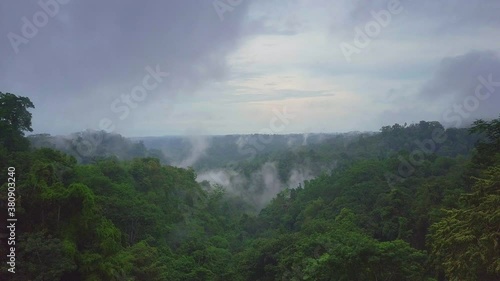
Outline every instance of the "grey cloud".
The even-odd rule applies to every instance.
[[[433,77],[423,85],[418,94],[429,102],[437,103],[441,102],[444,106],[441,115],[442,121],[458,125],[471,122],[476,119],[483,118],[493,118],[497,117],[500,103],[500,58],[495,52],[489,51],[475,51],[462,55],[443,59]],[[465,113],[460,115],[463,120],[452,122],[453,119],[459,120],[449,111],[459,114],[460,107],[464,109]]]
[[[490,71],[494,81],[499,80],[497,56],[491,52],[475,51],[460,57],[451,57],[439,64],[433,78],[426,81],[440,57],[464,53],[475,48],[498,49],[499,42],[493,33],[500,25],[500,1],[478,0],[411,1],[400,0],[405,10],[381,33],[380,42],[363,51],[366,56],[359,64],[348,63],[339,53],[338,45],[344,35],[350,43],[355,35],[353,28],[373,19],[370,12],[386,8],[390,0],[359,1],[299,0],[245,0],[225,14],[222,22],[213,6],[213,0],[85,1],[70,0],[28,43],[19,46],[19,55],[14,53],[7,36],[9,32],[21,33],[22,17],[32,18],[40,8],[37,1],[0,1],[0,91],[31,97],[35,105],[33,124],[36,133],[66,134],[90,128],[97,129],[99,120],[104,117],[114,119],[117,132],[132,135],[156,135],[182,131],[196,124],[212,133],[227,132],[241,132],[242,128],[251,128],[253,120],[243,114],[218,122],[213,122],[223,112],[243,112],[230,107],[237,103],[242,108],[254,101],[264,102],[304,97],[330,95],[330,92],[307,91],[290,82],[291,91],[275,91],[272,84],[251,88],[251,82],[274,83],[266,79],[291,71],[301,74],[290,79],[306,80],[310,77],[326,80],[331,76],[336,90],[352,92],[357,98],[373,99],[373,105],[362,114],[385,114],[384,125],[407,119],[435,119],[426,113],[438,115],[456,104],[461,104],[477,83],[474,76]],[[140,83],[146,72],[145,66],[157,66],[170,74],[126,120],[119,119],[110,109],[111,103]],[[313,41],[299,63],[289,66],[278,59],[262,66],[256,64],[265,52],[260,50],[239,49],[240,45],[258,43],[262,46],[284,42],[298,42],[297,53],[302,51],[302,41],[320,37],[324,33],[325,45],[316,46]],[[497,93],[470,116],[488,116],[497,111],[498,97]],[[367,121],[341,123],[354,129],[379,129],[370,124],[373,118]],[[405,100],[382,100],[384,92],[394,87],[393,97],[403,96]],[[317,128],[317,120],[308,116],[300,126]],[[354,111],[345,120],[359,120],[360,113]],[[338,125],[331,121],[328,131],[339,129]],[[306,35],[293,37],[259,35],[293,35],[300,33]],[[328,33],[329,24],[333,24],[334,36]],[[231,68],[226,65],[226,58],[230,55]],[[419,90],[414,86],[423,83]],[[312,52],[319,47],[317,55]]]
[[[389,93],[393,107],[384,111],[380,114],[381,125],[388,124],[410,122],[417,122],[421,120],[437,120],[447,127],[460,127],[468,125],[477,119],[489,119],[498,117],[498,110],[500,103],[500,58],[494,51],[472,51],[462,55],[443,58],[430,78],[422,83],[414,95],[402,89],[392,89]]]
[[[378,12],[383,9],[387,9],[388,3],[393,2],[399,2],[404,9],[404,13],[408,18],[430,20],[434,21],[434,26],[439,30],[446,30],[450,32],[458,31],[464,28],[468,29],[472,26],[496,26],[500,25],[500,19],[497,14],[500,7],[500,1],[482,0],[473,1],[465,0],[445,0],[441,1],[427,0],[416,1],[406,0],[356,0],[347,5],[350,9],[349,16],[343,24],[354,25],[363,24],[373,19],[370,11]],[[406,22],[400,22],[402,25]]]
[[[306,10],[298,8],[301,6],[301,1],[291,0],[285,2],[277,0],[253,0],[250,4],[252,8],[254,8],[253,18],[249,20],[245,26],[245,32],[249,34],[287,35],[295,35],[304,31],[307,27],[308,23],[303,13]]]
[[[40,28],[37,35],[26,44],[19,46],[20,52],[15,54],[6,35],[11,32],[21,35],[22,17],[31,18],[36,11],[41,10],[36,1],[3,1],[0,5],[0,36],[0,82],[3,86],[2,90],[31,97],[34,101],[51,100],[51,104],[38,105],[36,110],[65,119],[66,115],[54,110],[61,104],[74,104],[77,98],[86,97],[84,104],[79,104],[82,115],[102,114],[107,112],[111,101],[124,93],[129,93],[131,88],[141,81],[147,66],[160,65],[160,69],[171,73],[170,82],[162,84],[156,97],[144,102],[153,102],[158,98],[176,94],[186,94],[197,90],[208,80],[221,79],[226,75],[225,54],[236,47],[241,36],[240,31],[247,9],[247,0],[225,15],[225,20],[221,22],[210,0],[202,1],[115,1],[71,1],[65,5],[61,5],[59,13],[44,26]]]
[[[438,98],[451,95],[457,98],[461,98],[473,94],[475,89],[479,82],[477,77],[492,75],[500,81],[500,58],[492,51],[473,51],[463,55],[452,57],[444,58],[439,65],[432,78],[424,84],[420,91],[420,94],[427,97]]]
[[[282,19],[277,20],[270,16],[263,16],[257,19],[251,21],[246,28],[246,32],[250,34],[258,34],[281,35],[288,35],[290,36],[298,34],[305,29],[305,25],[302,19],[296,14],[291,14]]]

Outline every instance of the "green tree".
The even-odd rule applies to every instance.
[[[72,255],[72,249],[69,244],[44,232],[23,233],[22,237],[23,243],[20,243],[19,250],[21,254],[19,258],[20,270],[14,276],[14,280],[23,280],[46,281],[60,280],[63,274],[70,272],[76,269],[76,265]]]
[[[473,126],[470,130],[470,132],[475,133],[482,134],[484,138],[476,144],[476,148],[478,152],[475,157],[474,161],[477,166],[483,167],[488,166],[500,160],[500,118],[489,121],[479,120],[475,121]]]
[[[34,108],[34,106],[30,99],[26,97],[17,96],[13,94],[0,92],[0,145],[4,146],[11,151],[18,151],[27,149],[29,145],[29,141],[24,138],[24,131],[32,131],[31,125],[32,125],[31,121],[32,115],[28,110],[28,108]]]
[[[471,193],[463,195],[464,206],[459,209],[448,210],[445,217],[437,223],[431,226],[430,237],[431,252],[435,263],[439,269],[443,269],[451,280],[462,280],[471,281],[476,280],[491,281],[500,279],[500,208],[500,164],[485,171],[483,177],[477,180]]]
[[[477,120],[469,131],[473,133],[480,133],[484,137],[477,145],[477,153],[473,159],[471,178],[473,185],[469,192],[461,196],[462,205],[455,209],[447,210],[443,218],[431,226],[429,237],[429,241],[432,257],[437,268],[444,271],[450,280],[500,280],[500,210],[497,206],[500,206],[500,118],[490,121]]]

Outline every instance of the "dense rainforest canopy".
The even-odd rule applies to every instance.
[[[396,281],[467,280],[500,281],[500,119],[476,122],[470,130],[451,128],[445,130],[437,121],[383,127],[380,133],[362,135],[346,143],[338,137],[297,150],[271,153],[240,162],[234,169],[245,174],[269,159],[276,162],[281,177],[287,178],[293,167],[305,159],[317,167],[335,162],[334,168],[303,184],[284,189],[257,213],[251,203],[218,185],[197,182],[196,170],[165,165],[163,160],[139,146],[129,145],[133,157],[108,156],[82,160],[53,149],[30,146],[24,132],[31,131],[31,115],[27,109],[35,107],[28,98],[0,92],[0,176],[1,224],[6,223],[8,167],[15,167],[16,189],[16,274],[8,272],[4,262],[9,249],[4,231],[1,244],[2,268],[0,280],[24,281],[29,280],[138,280],[375,280]],[[442,130],[446,140],[429,144],[435,130]],[[420,151],[418,160],[415,151]]]

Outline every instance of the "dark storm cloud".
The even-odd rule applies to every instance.
[[[310,0],[216,0],[219,10],[215,9],[213,0],[127,1],[40,0],[44,3],[61,3],[57,12],[28,40],[14,46],[9,42],[23,34],[23,26],[42,11],[38,0],[16,1],[0,1],[0,90],[30,97],[37,108],[33,111],[33,126],[36,133],[65,134],[90,128],[99,129],[102,118],[109,118],[116,127],[115,132],[127,135],[162,135],[202,129],[209,134],[248,132],[257,131],[261,128],[252,112],[259,110],[264,113],[277,104],[287,105],[303,117],[287,130],[299,132],[303,128],[319,128],[316,124],[328,123],[328,131],[347,130],[376,130],[384,125],[424,120],[453,120],[450,125],[457,125],[456,105],[475,109],[465,119],[497,114],[498,91],[476,106],[471,99],[480,75],[495,82],[500,79],[498,71],[498,55],[493,52],[471,51],[488,49],[500,51],[498,37],[500,1],[484,0],[473,1],[465,0],[372,0]],[[355,44],[368,23],[375,21],[373,14],[398,1],[403,9],[397,13],[359,49],[351,63],[347,59],[340,47],[341,43]],[[141,84],[148,73],[146,67],[168,73],[139,105],[117,113],[111,106]],[[377,114],[383,115],[379,125]]]
[[[477,119],[490,119],[498,117],[500,102],[500,58],[495,51],[472,51],[462,55],[446,57],[436,64],[430,78],[422,82],[415,92],[412,88],[391,88],[387,94],[387,101],[391,106],[380,114],[380,125],[406,122],[411,123],[423,120],[433,120],[441,122],[446,127],[462,127],[467,126]]]
[[[246,1],[225,14],[222,22],[210,1],[115,1],[72,1],[59,7],[57,14],[49,19],[27,43],[18,45],[17,55],[7,35],[12,33],[22,36],[23,16],[32,21],[35,12],[42,10],[37,1],[3,1],[0,5],[0,78],[1,90],[31,97],[37,102],[37,108],[47,113],[65,105],[69,106],[82,101],[81,112],[70,112],[74,115],[109,110],[109,103],[123,92],[129,92],[131,87],[139,83],[146,73],[145,67],[159,65],[161,70],[171,74],[169,83],[162,84],[159,91],[162,96],[181,91],[185,93],[196,90],[204,81],[222,78],[225,74],[225,55],[237,45],[242,21],[246,12]],[[43,104],[42,100],[49,100],[51,104]]]
[[[462,99],[469,95],[474,94],[476,86],[481,83],[478,78],[491,76],[500,82],[500,58],[492,51],[473,51],[466,54],[459,56],[444,58],[439,65],[432,79],[424,84],[419,93],[423,96],[434,98],[439,98],[445,96],[453,96],[458,99]]]
[[[427,102],[440,103],[444,103],[445,109],[441,115],[444,122],[459,126],[463,124],[467,124],[478,118],[493,118],[497,117],[500,103],[500,58],[494,51],[474,51],[463,55],[443,59],[438,68],[431,79],[423,85],[419,92],[420,97],[424,98]]]

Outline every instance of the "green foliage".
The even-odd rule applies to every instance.
[[[477,179],[471,193],[462,195],[463,205],[458,209],[447,210],[443,219],[431,226],[430,236],[431,251],[437,266],[445,271],[451,280],[497,280],[500,275],[500,208],[500,164],[483,171],[482,177]]]
[[[60,280],[64,273],[70,272],[76,269],[76,265],[74,260],[73,253],[74,248],[65,241],[55,238],[43,231],[29,233],[22,235],[22,240],[25,243],[21,243],[19,249],[21,253],[18,263],[23,266],[19,268],[13,280],[34,280],[39,281]]]
[[[478,152],[474,159],[476,165],[482,167],[486,167],[493,164],[497,161],[500,161],[499,157],[500,153],[500,118],[490,121],[478,120],[474,122],[474,126],[470,129],[471,132],[481,134],[485,137],[484,139],[479,141],[476,146]]]
[[[400,240],[388,242],[379,242],[371,238],[356,225],[356,216],[350,211],[344,208],[334,221],[317,219],[307,222],[302,231],[292,234],[275,235],[271,238],[265,238],[258,240],[244,252],[240,266],[242,272],[249,272],[249,280],[277,280],[283,278],[287,280],[423,280],[425,275],[424,264],[426,257],[425,253],[412,248],[408,243]]]
[[[27,109],[35,107],[28,97],[22,97],[9,93],[4,93],[0,92],[0,144],[11,151],[27,150],[29,143],[24,137],[24,131],[32,131],[31,124],[31,114]]]
[[[102,157],[69,156],[49,148],[33,149],[17,145],[26,141],[22,132],[31,130],[31,116],[26,109],[33,107],[29,99],[8,94],[0,94],[0,170],[5,171],[8,166],[16,166],[17,189],[18,241],[19,269],[13,280],[127,280],[364,280],[412,281],[428,280],[500,280],[499,240],[500,204],[499,120],[476,122],[472,130],[476,135],[467,136],[464,129],[446,129],[447,139],[425,158],[410,176],[393,184],[388,183],[385,176],[388,171],[397,171],[401,157],[408,157],[418,146],[414,141],[429,139],[435,130],[444,130],[437,121],[383,127],[380,134],[339,135],[321,143],[317,142],[286,152],[285,138],[280,137],[255,158],[232,167],[241,174],[250,175],[268,161],[276,163],[277,173],[283,182],[297,169],[306,166],[318,176],[297,187],[291,186],[281,191],[257,215],[242,198],[218,185],[197,184],[195,170],[162,165],[165,161],[150,157],[130,159],[107,155],[113,145],[122,144],[129,150],[127,155],[148,156],[142,144],[131,144],[117,136],[95,133],[89,135],[100,137],[101,145],[95,149]],[[223,162],[234,155],[222,155],[226,144],[222,142],[211,148],[220,158],[203,161],[201,165]],[[7,186],[1,174],[0,200],[5,207]],[[477,149],[469,160],[472,144],[479,139]],[[234,143],[228,148],[235,154],[238,148]],[[1,272],[0,280],[6,279],[6,272]],[[49,137],[37,136],[34,140]]]

